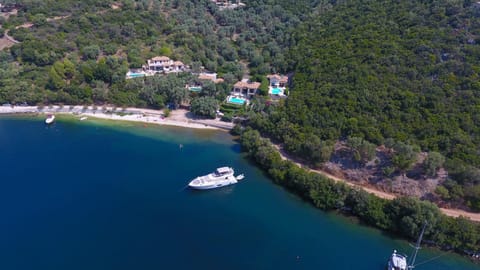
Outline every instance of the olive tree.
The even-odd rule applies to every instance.
[[[210,118],[215,118],[217,109],[218,108],[218,104],[216,99],[212,97],[204,96],[206,97],[199,97],[192,100],[191,105],[191,110],[195,115],[206,116]]]

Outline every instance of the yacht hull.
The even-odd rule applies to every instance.
[[[232,176],[225,180],[220,182],[212,183],[199,184],[193,183],[195,181],[192,181],[189,185],[190,188],[195,189],[202,190],[213,189],[222,187],[232,185],[237,183],[237,180]]]
[[[204,190],[209,189],[213,189],[231,185],[236,184],[238,180],[243,179],[244,175],[240,175],[237,177],[235,177],[233,168],[229,167],[220,167],[213,172],[207,175],[197,177],[191,181],[188,185],[190,188],[195,189]]]

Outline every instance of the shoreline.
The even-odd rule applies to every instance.
[[[380,198],[388,200],[392,200],[400,196],[396,194],[390,193],[376,189],[375,187],[360,185],[346,179],[341,178],[333,175],[325,171],[318,169],[312,169],[297,160],[286,153],[280,145],[274,144],[272,142],[272,146],[278,151],[282,160],[287,160],[292,162],[301,168],[314,173],[319,174],[332,180],[336,182],[341,182],[353,188],[359,188],[371,194]],[[480,223],[480,213],[470,212],[461,209],[449,208],[444,208],[437,205],[438,208],[444,215],[449,216],[454,218],[463,217],[467,218],[474,222]]]
[[[111,106],[104,106],[96,108],[95,106],[67,105],[60,106],[55,105],[41,108],[34,106],[0,106],[0,115],[31,114],[61,114],[72,115],[82,117],[88,117],[107,120],[135,122],[153,124],[164,126],[173,126],[194,129],[199,129],[220,130],[227,131],[233,128],[233,123],[224,122],[214,119],[193,119],[188,116],[190,112],[182,109],[171,111],[169,117],[164,117],[163,111],[150,109],[134,108],[118,108]]]
[[[59,106],[58,104],[53,106],[47,106],[41,109],[36,106],[0,106],[0,115],[31,114],[59,114],[76,116],[81,117],[88,117],[105,120],[133,122],[149,124],[155,124],[161,126],[172,126],[193,129],[215,130],[220,131],[229,131],[235,124],[212,119],[192,119],[188,117],[188,111],[183,109],[172,111],[169,117],[164,117],[163,111],[151,109],[133,108],[118,108],[110,106],[104,106],[100,108],[96,108],[94,106],[70,105]],[[353,183],[344,179],[339,178],[321,170],[309,169],[309,171],[323,175],[337,182],[342,182],[352,187],[360,188],[371,194],[384,199],[391,200],[397,197],[396,195],[375,189],[376,188],[367,187]],[[455,217],[463,216],[475,222],[480,222],[480,213],[469,212],[459,209],[451,209],[439,207],[440,211],[448,216]],[[299,163],[286,154],[279,145],[273,145],[279,153],[282,159],[291,161],[300,167],[305,168],[304,164]]]

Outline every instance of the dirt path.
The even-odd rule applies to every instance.
[[[0,40],[0,50],[11,47],[15,44],[19,43],[21,42],[16,40],[11,36],[9,34],[9,29],[7,29],[4,34],[4,35]],[[47,18],[47,22],[63,19],[70,17],[70,15],[66,15],[68,16],[58,16],[51,18]],[[15,29],[24,28],[30,28],[35,24],[28,22],[21,25],[15,27]]]
[[[9,30],[5,30],[4,37],[0,38],[0,50],[11,47],[12,46],[17,43],[21,42],[16,40],[11,36],[7,34]],[[71,17],[71,15],[67,15],[63,16],[57,16],[49,18],[46,19],[47,22],[57,21],[58,20],[62,20]],[[30,28],[34,26],[34,24],[30,22],[27,22],[23,24],[15,27],[15,29],[24,28]],[[111,7],[114,10],[118,9],[122,6],[119,4],[112,4]],[[109,10],[102,10],[97,12],[98,14],[102,14],[108,11]],[[12,14],[16,15],[16,9],[14,14],[13,12]],[[8,19],[8,16],[4,16],[4,17]]]
[[[15,44],[20,43],[20,42],[16,40],[8,34],[9,32],[9,30],[7,29],[4,34],[4,38],[7,40],[11,43],[13,44],[11,45]]]
[[[6,48],[12,47],[15,43],[10,40],[9,39],[7,35],[6,34],[1,38],[0,39],[0,51]]]
[[[320,170],[309,169],[306,165],[293,158],[286,153],[279,145],[273,145],[279,152],[283,160],[289,160],[293,162],[298,166],[319,174],[331,179],[337,182],[342,182],[352,187],[357,187],[362,189],[367,192],[384,199],[393,200],[398,196],[395,194],[389,193],[375,189],[375,188],[363,186],[355,183],[350,182],[345,179],[337,177],[328,173],[324,171]],[[468,218],[473,221],[480,222],[480,213],[473,213],[458,209],[453,209],[439,208],[441,212],[448,216],[455,217],[463,216]]]

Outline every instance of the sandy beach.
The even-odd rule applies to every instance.
[[[168,117],[165,117],[163,111],[157,110],[137,108],[118,108],[110,106],[97,107],[91,106],[75,106],[71,105],[57,106],[59,105],[42,107],[32,106],[16,106],[4,105],[0,107],[0,114],[69,114],[78,116],[80,118],[84,117],[91,118],[95,118],[119,121],[128,121],[181,127],[199,129],[207,129],[228,130],[233,127],[233,123],[224,122],[217,119],[196,119],[189,111],[181,109],[172,111]]]

